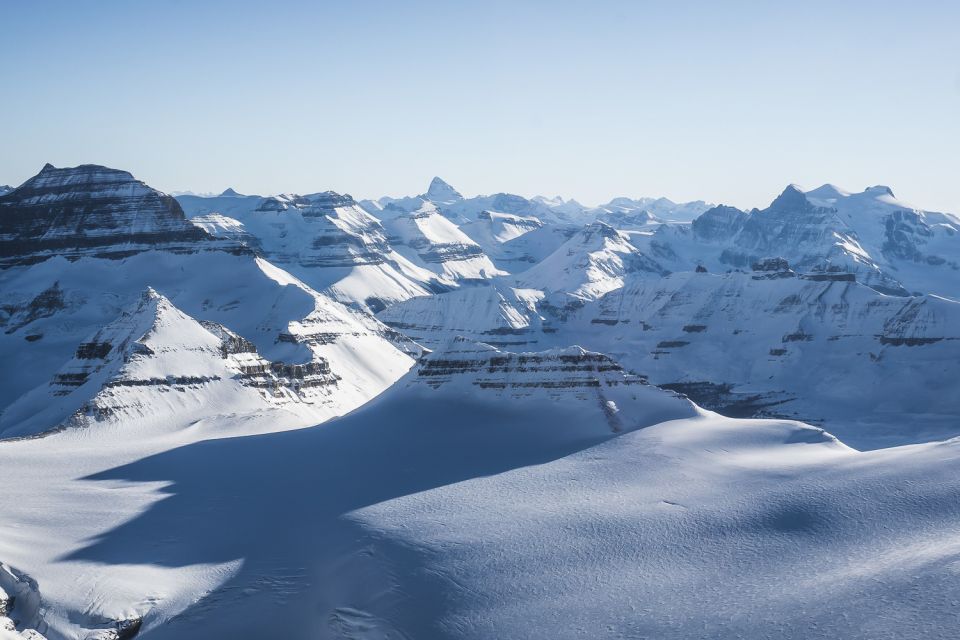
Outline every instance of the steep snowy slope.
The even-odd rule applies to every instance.
[[[624,275],[621,287],[598,298],[560,306],[561,298],[529,289],[513,289],[501,283],[467,292],[455,292],[409,301],[380,313],[378,319],[433,349],[458,334],[510,349],[578,344],[610,354],[654,381],[683,391],[705,406],[734,416],[771,415],[791,417],[822,424],[856,446],[872,447],[950,437],[959,433],[955,418],[960,408],[951,386],[960,375],[960,303],[936,296],[901,297],[883,295],[843,274],[799,276],[783,261],[768,260],[749,273],[677,273],[664,277],[644,272]]]
[[[219,323],[255,345],[264,358],[293,365],[328,366],[337,379],[336,389],[321,401],[327,416],[345,413],[374,396],[404,373],[412,362],[403,350],[417,349],[368,315],[350,311],[233,242],[216,241],[184,219],[175,202],[118,171],[86,166],[73,170],[47,169],[27,185],[42,184],[49,194],[38,200],[33,188],[20,188],[4,198],[0,213],[0,225],[34,228],[21,220],[26,211],[60,233],[57,246],[69,257],[48,257],[43,251],[20,253],[20,264],[0,270],[0,348],[6,357],[0,383],[0,411],[32,388],[48,384],[59,369],[75,355],[79,345],[134,305],[147,287],[153,287],[194,319]],[[86,235],[67,232],[82,223],[102,232],[92,250]],[[167,232],[136,235],[144,228],[174,229],[175,243]],[[24,235],[36,247],[50,235]],[[119,180],[126,186],[106,189]]]
[[[0,465],[19,482],[0,485],[0,501],[9,506],[0,522],[0,557],[36,580],[52,637],[76,637],[79,630],[139,619],[149,638],[263,637],[304,638],[342,637],[341,618],[352,624],[353,588],[366,598],[389,578],[365,573],[336,574],[365,544],[344,516],[355,509],[432,487],[553,459],[662,420],[696,417],[700,412],[685,399],[645,384],[604,356],[574,348],[516,355],[457,339],[446,350],[426,356],[406,378],[364,410],[315,428],[265,436],[221,438],[179,448],[172,446],[219,434],[229,418],[207,419],[195,428],[138,439],[118,438],[101,429],[69,430],[42,439],[0,443]],[[263,420],[254,416],[233,429],[261,429]],[[415,603],[425,621],[430,617],[430,601]]]
[[[755,272],[717,275],[706,273],[673,274],[665,278],[634,277],[622,288],[570,314],[565,323],[554,323],[560,342],[576,339],[579,343],[611,354],[658,384],[675,384],[703,404],[738,416],[766,411],[821,423],[846,441],[859,446],[875,446],[947,437],[958,434],[955,417],[960,411],[957,394],[950,392],[960,374],[960,303],[935,296],[905,297],[886,296],[841,276],[831,279],[798,276],[782,264],[772,263]]]
[[[435,205],[425,201],[419,209],[409,212],[392,205],[387,205],[380,213],[379,217],[386,230],[390,244],[399,253],[414,263],[436,273],[444,283],[454,284],[463,281],[485,280],[502,274],[485,254],[482,248],[449,220],[440,214]]]
[[[419,265],[394,250],[380,221],[362,209],[350,196],[329,192],[303,196],[290,194],[257,199],[254,204],[249,197],[192,198],[188,202],[187,212],[195,214],[194,223],[218,237],[234,240],[252,237],[254,247],[271,261],[292,272],[312,287],[329,295],[342,303],[367,310],[377,311],[393,303],[455,286],[454,281],[431,270],[421,260]],[[222,203],[224,211],[214,212]]]
[[[147,431],[180,427],[216,413],[235,415],[254,414],[276,406],[292,414],[287,423],[319,422],[331,417],[330,404],[324,400],[336,390],[339,377],[330,371],[329,364],[322,360],[296,365],[268,361],[259,356],[253,344],[215,322],[203,325],[180,311],[153,289],[147,289],[134,306],[123,312],[120,317],[78,345],[74,358],[47,383],[20,397],[0,415],[0,438],[45,434],[55,429],[101,425],[114,426],[119,437],[143,437]]]
[[[821,430],[793,422],[733,420],[702,412],[684,399],[646,384],[605,356],[575,348],[513,355],[457,339],[421,361],[398,386],[360,410],[315,429],[203,441],[172,449],[170,435],[147,448],[68,431],[45,439],[0,444],[0,465],[19,481],[0,485],[7,518],[0,520],[0,558],[33,578],[44,603],[44,625],[53,638],[138,620],[145,637],[183,640],[228,637],[338,638],[660,637],[771,638],[952,638],[957,618],[950,604],[960,596],[955,578],[960,520],[957,442],[858,454]]]
[[[468,287],[429,297],[417,298],[394,305],[378,314],[378,319],[430,349],[440,348],[457,336],[465,336],[478,341],[512,350],[534,348],[540,340],[542,333],[550,330],[537,308],[544,296],[541,291],[513,288],[501,283],[494,283],[487,286]]]
[[[522,286],[571,296],[579,301],[593,299],[622,286],[624,275],[636,272],[660,274],[664,271],[657,263],[641,253],[631,244],[626,236],[601,221],[584,227],[551,254],[529,269],[517,275],[516,280]],[[565,302],[560,302],[557,306],[565,306]]]
[[[767,209],[746,213],[730,207],[717,207],[706,212],[689,226],[664,225],[640,247],[672,271],[685,271],[700,263],[712,271],[745,268],[765,257],[783,256],[800,272],[849,273],[881,292],[902,295],[915,292],[938,294],[960,299],[960,222],[950,215],[917,210],[895,199],[887,187],[872,187],[861,193],[850,194],[828,184],[806,193],[791,184]]]

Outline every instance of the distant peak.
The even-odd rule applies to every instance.
[[[220,197],[242,197],[242,194],[239,193],[232,188],[228,188],[220,194]]]
[[[895,197],[893,192],[891,188],[887,186],[883,185],[877,185],[869,187],[864,191],[873,195],[886,195],[891,197]]]
[[[456,200],[462,200],[463,196],[455,189],[439,177],[434,177],[429,186],[427,193],[425,194],[427,199],[436,202],[440,202]]]
[[[50,163],[45,163],[41,170],[41,173],[56,169],[56,167]]]
[[[806,197],[806,195],[798,185],[794,184],[790,184],[784,190],[771,204],[770,208],[793,208],[809,206],[809,202]]]
[[[806,195],[810,197],[822,199],[833,199],[845,197],[849,195],[848,192],[830,183],[826,183],[817,188],[807,192]]]

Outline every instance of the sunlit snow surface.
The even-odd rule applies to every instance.
[[[348,416],[311,429],[223,438],[277,427],[270,414],[205,420],[174,433],[128,441],[92,429],[0,445],[0,464],[11,479],[0,488],[6,516],[0,524],[0,556],[14,567],[29,567],[47,603],[51,638],[99,615],[119,618],[143,615],[147,638],[280,637],[288,638],[693,637],[805,638],[954,637],[960,551],[960,448],[953,442],[858,453],[819,430],[794,422],[732,420],[698,410],[688,402],[652,387],[615,384],[620,434],[610,427],[610,403],[597,401],[596,389],[525,388],[524,380],[564,380],[565,373],[455,374],[438,379],[423,364],[389,392]],[[460,346],[449,359],[497,358],[497,352]],[[476,386],[497,378],[507,381],[506,389]]]

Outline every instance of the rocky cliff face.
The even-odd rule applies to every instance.
[[[86,165],[70,168],[57,168],[48,164],[35,176],[16,189],[0,197],[0,266],[6,267],[36,263],[56,255],[74,259],[84,256],[120,258],[151,249],[186,252],[196,250],[212,239],[204,231],[189,223],[175,199],[149,187],[126,172],[95,165]]]

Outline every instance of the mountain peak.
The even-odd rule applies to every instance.
[[[804,208],[810,206],[810,202],[807,199],[806,195],[797,184],[789,184],[783,191],[770,205],[770,209],[788,209]]]
[[[181,248],[209,238],[206,233],[189,222],[175,199],[150,187],[126,171],[90,164],[60,169],[47,163],[39,173],[5,196],[0,204],[0,264],[6,266],[39,262],[54,256],[73,257],[84,255],[99,257],[125,257],[143,250],[175,246]]]
[[[867,188],[865,192],[876,196],[880,196],[884,195],[892,197],[895,197],[893,192],[891,188],[887,186],[883,185],[876,185]]]
[[[239,193],[232,188],[228,188],[220,194],[220,197],[243,197],[243,194]]]
[[[452,202],[462,200],[463,196],[454,188],[439,177],[434,177],[431,182],[425,195],[428,200],[441,203]]]

